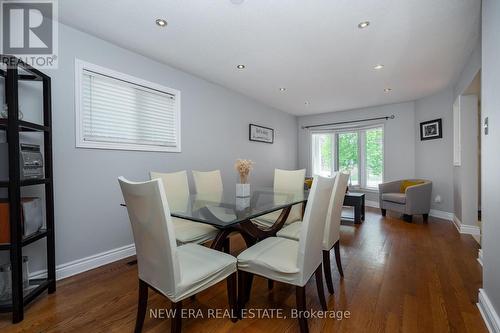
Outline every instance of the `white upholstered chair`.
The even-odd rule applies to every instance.
[[[321,249],[326,216],[334,181],[330,178],[316,177],[313,182],[300,231],[300,240],[296,241],[284,238],[270,237],[263,240],[242,252],[238,257],[238,268],[239,310],[243,309],[245,303],[248,299],[254,274],[273,280],[296,286],[296,296],[297,308],[300,312],[305,310],[305,286],[314,272],[315,274],[318,294],[323,310],[327,309],[323,289]],[[307,320],[305,317],[300,317],[299,321],[301,332],[308,332]]]
[[[186,171],[179,171],[181,172],[168,173],[150,172],[150,179],[159,179],[162,181],[171,212],[172,211],[176,211],[180,212],[188,210],[189,200],[189,188],[187,175]],[[218,229],[212,226],[175,217],[172,217],[172,221],[175,229],[175,233],[177,241],[182,244],[189,243],[196,243],[201,244],[214,239],[218,232]]]
[[[181,332],[181,322],[182,300],[187,298],[227,278],[229,303],[231,308],[235,310],[236,300],[236,260],[233,256],[192,243],[177,246],[174,228],[170,214],[167,198],[161,181],[157,179],[151,181],[138,183],[130,182],[120,176],[119,180],[132,228],[138,264],[139,286],[139,293],[138,308],[135,332],[141,332],[146,312],[149,287],[172,301],[172,308],[176,311],[171,323],[171,332]]]
[[[223,191],[223,185],[220,170],[206,171],[197,171],[193,170],[192,172],[195,186],[196,193],[199,195],[205,194],[222,193]]]
[[[296,193],[304,190],[305,173],[305,169],[297,170],[287,170],[275,169],[273,190],[276,192],[281,192],[285,193],[290,192]],[[267,228],[272,226],[277,220],[281,214],[281,210],[279,210],[259,217],[251,221],[260,226]],[[285,223],[288,224],[302,219],[302,204],[297,204],[292,207]]]
[[[331,195],[327,215],[325,221],[325,226],[322,243],[323,253],[323,267],[325,274],[328,289],[331,295],[334,292],[331,272],[330,255],[330,250],[334,247],[337,266],[340,274],[343,278],[343,271],[341,263],[340,250],[340,231],[341,215],[344,199],[349,177],[349,174],[343,173],[336,173],[334,185]],[[294,240],[299,240],[301,234],[301,230],[304,226],[302,222],[295,222],[279,230],[276,236]]]

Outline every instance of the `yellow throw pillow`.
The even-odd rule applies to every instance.
[[[405,193],[407,188],[413,186],[417,185],[422,184],[425,182],[423,181],[419,181],[403,180],[400,186],[400,191],[401,193]]]
[[[305,184],[309,190],[311,188],[313,180],[313,178],[306,178],[305,180]]]

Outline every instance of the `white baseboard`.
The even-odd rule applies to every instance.
[[[482,267],[483,265],[483,251],[484,250],[480,249],[478,251],[478,256],[477,260],[481,265]]]
[[[113,262],[135,255],[136,253],[134,244],[130,244],[122,247],[103,252],[87,257],[66,263],[56,266],[56,280],[62,279],[87,271]],[[30,274],[30,278],[41,278],[46,277],[46,270],[41,270]]]
[[[478,236],[480,235],[480,230],[479,226],[474,226],[462,224],[460,220],[457,216],[453,216],[453,223],[457,229],[459,233],[464,234],[466,234]]]
[[[485,289],[479,289],[479,294],[478,298],[479,300],[477,305],[484,320],[488,329],[492,333],[500,333],[500,318],[496,312],[492,304],[484,290]]]
[[[451,221],[453,221],[454,214],[449,212],[442,211],[433,209],[431,209],[429,213],[430,216],[446,220]]]

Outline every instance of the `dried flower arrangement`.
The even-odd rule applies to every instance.
[[[235,164],[235,168],[238,173],[239,173],[240,179],[240,183],[242,184],[246,184],[248,180],[248,176],[253,167],[254,163],[253,161],[244,159],[238,159]]]

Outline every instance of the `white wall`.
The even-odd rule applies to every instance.
[[[385,155],[384,166],[384,177],[386,181],[409,178],[415,177],[415,146],[414,142],[415,132],[415,102],[408,102],[367,108],[321,114],[317,115],[299,117],[298,121],[299,143],[299,168],[306,168],[310,176],[310,158],[311,154],[310,131],[301,128],[303,126],[317,124],[328,123],[394,115],[395,119],[380,122],[385,124],[384,131],[384,151]],[[367,200],[378,201],[378,194],[367,192]]]
[[[59,69],[45,72],[52,77],[55,207],[56,243],[56,261],[58,265],[133,243],[126,210],[118,205],[123,201],[116,178],[121,175],[134,180],[146,180],[150,170],[163,171],[221,169],[225,186],[234,186],[236,175],[233,166],[236,158],[249,158],[256,162],[250,181],[258,185],[272,185],[273,168],[294,169],[297,165],[297,124],[296,117],[266,106],[232,91],[147,58],[66,26],[59,25]],[[171,153],[79,149],[75,148],[74,69],[75,57],[83,60],[179,90],[182,94],[182,153]],[[268,144],[248,141],[248,123],[256,123],[275,129],[275,144]],[[31,271],[43,268],[36,261],[38,254],[33,256]],[[38,252],[40,244],[36,244],[30,253]]]
[[[482,87],[481,108],[483,122],[486,116],[489,120],[489,135],[482,134],[482,173],[484,181],[482,191],[482,226],[483,236],[482,240],[483,256],[483,289],[497,315],[497,320],[500,313],[500,245],[499,239],[500,235],[500,225],[499,221],[500,211],[500,175],[499,171],[500,161],[499,149],[500,145],[500,38],[498,23],[500,19],[500,1],[494,0],[483,0],[482,23]]]
[[[453,93],[451,88],[448,88],[434,95],[420,99],[415,102],[415,130],[417,133],[415,137],[415,163],[416,177],[431,180],[433,184],[431,207],[433,209],[446,212],[453,212],[453,166],[452,162],[453,156],[453,119],[452,115]],[[443,139],[439,139],[420,141],[419,127],[421,122],[437,119],[442,118],[443,135]],[[439,195],[441,198],[441,203],[435,203],[434,198]]]

